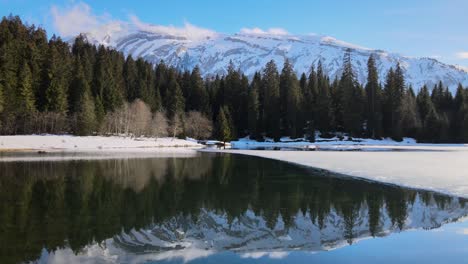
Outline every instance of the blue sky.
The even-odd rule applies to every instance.
[[[176,0],[110,1],[106,0],[92,1],[22,0],[0,0],[1,15],[16,14],[31,23],[42,25],[49,32],[65,35],[78,30],[80,26],[92,26],[114,20],[128,21],[132,15],[146,23],[165,25],[183,26],[187,22],[198,27],[205,28],[224,33],[237,33],[243,28],[259,28],[265,30],[272,28],[280,28],[292,34],[303,34],[314,33],[328,35],[357,45],[396,52],[409,56],[433,57],[445,62],[468,67],[468,31],[466,15],[468,8],[468,0],[394,0],[390,1],[358,0],[349,1],[341,0],[254,0],[219,1],[213,0]]]

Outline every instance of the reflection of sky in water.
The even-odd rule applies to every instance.
[[[213,255],[207,258],[199,258],[189,263],[289,263],[345,263],[349,264],[358,263],[378,263],[382,264],[407,263],[468,263],[468,221],[444,225],[441,229],[436,229],[431,231],[421,230],[408,231],[381,238],[369,239],[362,240],[352,245],[335,250],[327,252],[310,253],[306,252],[292,252],[288,254],[284,252],[245,254],[239,255],[232,253],[226,253]],[[168,261],[163,263],[180,263],[184,262],[180,259],[178,260]]]
[[[134,256],[127,259],[130,263],[144,262],[149,263],[275,263],[348,263],[352,264],[371,263],[387,264],[402,263],[467,263],[468,257],[468,220],[444,225],[442,228],[431,230],[413,230],[395,234],[386,237],[363,239],[352,245],[348,245],[335,250],[320,252],[304,252],[298,251],[288,252],[284,251],[244,253],[238,254],[231,252],[215,253],[208,250],[187,250],[180,254],[166,255],[153,255],[153,261],[148,261],[152,256]],[[48,259],[48,263],[95,263],[96,259],[91,258],[92,252],[88,251],[86,255],[74,255],[71,250],[59,250]],[[115,261],[113,257],[108,255],[107,261]]]

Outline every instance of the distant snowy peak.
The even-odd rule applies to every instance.
[[[367,61],[371,54],[375,54],[380,80],[383,84],[387,72],[399,62],[404,70],[407,82],[417,90],[425,84],[431,87],[440,81],[455,91],[458,82],[468,86],[468,72],[460,67],[445,64],[431,58],[419,58],[407,57],[379,50],[375,50],[351,44],[328,36],[318,35],[291,35],[286,32],[276,31],[266,32],[259,30],[245,30],[233,35],[222,34],[187,24],[182,28],[159,26],[146,24],[134,19],[131,23],[117,22],[107,24],[85,34],[91,43],[104,45],[116,49],[134,57],[141,57],[153,63],[157,63],[162,60],[171,65],[183,70],[190,70],[199,65],[204,76],[222,75],[226,73],[230,60],[251,78],[256,71],[261,71],[268,61],[274,60],[280,69],[286,58],[290,60],[298,74],[308,73],[311,67],[321,61],[325,71],[332,79],[341,74],[344,53],[349,49],[351,53],[354,69],[359,82],[366,83]]]

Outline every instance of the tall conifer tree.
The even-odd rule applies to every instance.
[[[381,100],[381,89],[379,84],[377,68],[376,68],[374,55],[371,55],[369,58],[367,65],[368,65],[368,70],[367,83],[365,87],[366,95],[366,107],[367,129],[368,135],[373,138],[377,138],[381,137],[382,133],[382,129]]]
[[[342,97],[341,97],[343,124],[345,130],[349,132],[353,135],[358,135],[362,132],[363,122],[363,94],[359,85],[358,85],[353,72],[351,60],[350,51],[346,51],[343,62],[343,72],[340,80],[339,87]]]
[[[265,92],[265,98],[264,105],[265,109],[264,113],[265,125],[265,129],[267,133],[267,136],[273,137],[275,140],[279,140],[281,136],[280,129],[280,122],[279,97],[280,95],[279,78],[277,67],[273,60],[268,62],[264,70],[263,83],[263,88]]]
[[[22,114],[27,116],[30,115],[36,111],[35,102],[35,97],[33,89],[32,79],[32,75],[28,64],[24,63],[20,70],[20,72],[18,84],[19,84],[18,91],[18,108],[22,113]]]

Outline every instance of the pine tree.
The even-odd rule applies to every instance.
[[[383,100],[383,122],[384,134],[398,140],[402,139],[402,128],[399,121],[401,117],[400,108],[405,88],[403,72],[399,64],[397,64],[397,68],[395,71],[392,69],[388,72],[386,81],[383,93],[384,93]]]
[[[244,136],[247,129],[248,129],[247,119],[247,115],[246,108],[247,110],[248,91],[249,85],[248,80],[240,71],[235,69],[234,65],[231,61],[228,67],[228,72],[225,78],[223,94],[223,104],[228,107],[231,114],[234,127],[231,132],[233,137]]]
[[[437,143],[440,133],[441,125],[439,117],[437,113],[436,112],[435,107],[431,107],[425,119],[424,123],[423,132],[424,130],[423,137],[424,142]]]
[[[264,107],[265,109],[264,115],[265,125],[265,130],[268,136],[272,136],[277,142],[280,138],[280,121],[279,100],[280,92],[278,71],[275,63],[272,59],[266,66],[264,70],[263,79],[263,87],[265,95]]]
[[[325,133],[329,131],[333,127],[335,122],[333,114],[333,110],[331,98],[330,93],[330,86],[329,81],[326,77],[323,71],[321,62],[319,61],[317,72],[317,90],[311,93],[315,93],[314,98],[315,96],[315,119],[314,117],[316,127],[322,132]]]
[[[145,61],[141,57],[136,61],[136,65],[138,70],[137,86],[136,91],[138,98],[142,100],[152,108],[153,112],[157,104],[155,95],[157,86],[155,81],[156,75],[155,71],[152,70],[152,65]]]
[[[419,118],[419,114],[418,112],[416,99],[413,91],[411,87],[405,92],[402,101],[399,111],[400,115],[399,125],[402,129],[402,135],[415,138],[417,137],[422,124]]]
[[[70,86],[70,94],[69,98],[70,112],[75,118],[75,123],[73,129],[75,134],[83,136],[90,135],[95,131],[97,123],[95,103],[91,95],[91,90],[89,84],[86,80],[82,64],[79,56],[77,56],[74,63],[74,77]],[[102,112],[101,115],[105,115]]]
[[[113,67],[110,54],[108,50],[104,47],[100,46],[98,51],[97,58],[94,75],[93,92],[94,96],[97,97],[102,105],[105,112],[111,112],[121,106],[123,101],[123,96],[122,91],[118,88],[117,73],[114,74]]]
[[[468,108],[468,100],[467,95],[465,90],[460,83],[457,88],[456,94],[453,103],[453,116],[451,124],[452,138],[455,142],[463,142],[465,137],[463,134],[463,126],[465,118]]]
[[[238,137],[244,137],[249,134],[248,133],[248,102],[249,90],[250,86],[248,77],[242,73],[241,78],[241,84],[239,97],[240,99],[238,107],[238,114],[236,122],[237,134]]]
[[[306,103],[306,120],[310,121],[315,123],[316,117],[317,119],[316,110],[317,99],[318,89],[318,82],[317,73],[315,70],[313,65],[312,64],[311,69],[308,78],[308,84],[307,88],[308,88],[304,96],[304,100]],[[321,69],[321,61],[319,61],[318,65]]]
[[[256,129],[254,133],[254,137],[258,140],[263,140],[263,135],[265,131],[264,110],[265,102],[263,85],[262,84],[262,78],[260,73],[256,72],[251,83],[250,93],[254,92],[254,94],[249,95],[250,104],[249,113],[249,132],[252,126],[251,121],[253,121],[252,114],[250,114],[254,108],[255,102],[254,96],[256,92],[257,100],[257,120],[255,125]]]
[[[251,139],[260,139],[258,127],[259,121],[259,105],[258,92],[258,88],[257,84],[254,83],[249,91],[248,102],[248,129],[250,136]]]
[[[69,112],[71,114],[78,112],[81,97],[86,86],[89,90],[89,86],[85,78],[83,68],[79,56],[76,56],[73,65],[74,68],[73,73],[73,78],[69,88],[69,94],[68,98]]]
[[[283,115],[282,117],[283,125],[286,135],[295,138],[302,135],[303,124],[299,124],[298,120],[300,120],[300,112],[301,99],[302,101],[300,90],[299,83],[292,67],[288,60],[286,60],[280,77],[280,97],[281,101],[280,108]]]
[[[374,138],[380,138],[382,134],[382,125],[381,104],[382,106],[381,97],[382,92],[379,84],[377,67],[376,68],[374,55],[371,55],[368,60],[368,70],[367,83],[365,87],[366,95],[366,105],[367,129],[368,135]]]
[[[358,85],[353,72],[352,67],[350,53],[351,52],[347,51],[344,57],[343,68],[343,72],[340,80],[339,89],[342,95],[341,102],[343,106],[343,113],[342,111],[343,123],[344,129],[349,132],[353,135],[358,135],[362,132],[363,122],[363,96],[362,88]]]
[[[217,136],[219,140],[223,141],[224,145],[227,141],[231,140],[232,135],[231,134],[231,129],[229,123],[228,118],[225,114],[226,110],[223,106],[219,111],[217,119],[216,126]]]
[[[94,97],[95,110],[95,114],[97,122],[97,124],[101,124],[104,119],[104,118],[106,114],[104,106],[102,102],[101,97]]]
[[[108,100],[111,101],[112,109],[117,109],[122,106],[126,96],[125,93],[126,89],[126,85],[124,77],[124,72],[125,58],[122,53],[112,49],[110,51],[111,73],[114,79],[115,85],[112,89],[111,95]],[[154,74],[152,65],[146,62],[147,66],[147,71],[149,71],[150,77],[150,86],[150,90],[153,88]],[[146,102],[152,107],[154,107],[154,95],[151,90],[150,94],[151,98]]]
[[[35,97],[33,89],[32,79],[32,75],[28,64],[24,63],[20,70],[19,78],[18,85],[19,83],[18,92],[18,108],[21,112],[24,117],[29,116],[29,117],[36,111],[35,102]]]
[[[127,101],[131,102],[138,98],[139,94],[137,90],[138,88],[138,72],[136,66],[135,60],[133,59],[131,55],[127,57],[127,58],[124,65],[124,69],[123,73],[125,82],[125,88],[127,97]]]
[[[463,121],[462,124],[460,134],[460,141],[464,143],[467,143],[468,141],[468,107],[466,108],[465,108]]]
[[[301,98],[302,98],[301,103],[299,107],[301,121],[300,119],[299,122],[302,125],[304,129],[304,133],[307,137],[313,134],[314,133],[310,133],[311,131],[311,127],[310,127],[312,119],[312,109],[313,105],[312,104],[312,100],[310,90],[308,86],[308,81],[307,77],[305,73],[302,73],[299,82]]]
[[[49,53],[46,68],[47,75],[46,79],[45,98],[45,110],[60,113],[66,113],[68,107],[67,92],[67,82],[63,71],[63,62],[60,57],[60,55],[55,45],[51,44],[49,49]]]
[[[439,142],[449,142],[451,137],[450,127],[450,123],[449,119],[453,118],[453,110],[452,106],[453,102],[453,98],[451,94],[446,87],[443,86],[442,82],[439,82],[434,88],[431,95],[431,99],[434,105],[436,112],[438,115],[440,123],[439,138],[438,137]]]
[[[439,117],[437,113],[426,86],[424,86],[419,92],[417,98],[417,102],[418,108],[422,122],[422,126],[421,133],[419,139],[425,142],[435,142],[438,137],[440,131]]]
[[[3,112],[4,108],[4,87],[1,81],[0,84],[0,115]]]
[[[167,68],[167,67],[164,62],[165,61],[160,61],[156,67],[155,72],[155,86],[159,91],[161,98],[162,109],[166,108],[167,96],[167,92],[169,76],[171,75]]]
[[[168,85],[167,106],[168,119],[172,120],[176,117],[174,116],[180,115],[184,112],[185,106],[185,101],[180,86],[177,82],[174,75],[171,75],[170,80]]]
[[[335,77],[334,81],[331,83],[330,87],[331,109],[332,115],[334,122],[334,126],[331,128],[337,131],[343,131],[343,115],[342,117],[343,108],[341,100],[342,98],[342,91],[340,90],[339,81],[338,77]]]
[[[95,131],[96,125],[96,121],[95,106],[91,96],[89,87],[85,87],[79,101],[79,104],[76,115],[76,123],[75,134],[83,136],[91,135]]]
[[[435,85],[432,91],[431,95],[431,99],[433,103],[436,110],[437,111],[439,112],[443,110],[444,100],[444,91],[443,86],[441,82],[439,82],[438,85]]]
[[[302,73],[300,78],[299,81],[300,88],[303,95],[306,93],[308,87],[306,86],[308,85],[307,81],[307,77],[305,73]]]
[[[156,87],[155,90],[155,100],[154,111],[152,112],[158,112],[162,111],[163,108],[161,95],[160,92],[159,87]]]
[[[193,110],[202,112],[206,114],[210,113],[209,112],[208,101],[208,95],[205,87],[204,82],[201,76],[200,69],[197,65],[192,71],[190,78],[190,92],[188,96],[187,95],[186,107],[189,112]]]
[[[394,96],[396,97],[392,100],[394,100],[394,104],[397,108],[394,111],[393,118],[393,125],[392,136],[394,139],[398,139],[398,140],[402,138],[402,131],[403,129],[399,123],[399,121],[401,118],[402,114],[401,110],[401,106],[405,92],[406,88],[406,84],[405,83],[403,70],[401,67],[400,63],[397,63],[397,66],[395,72],[395,88],[396,88]]]
[[[434,107],[427,87],[428,86],[424,85],[419,92],[417,96],[417,99],[418,109],[421,120],[426,120],[426,116],[427,116],[432,107]]]
[[[194,108],[192,107],[191,98],[194,96],[192,95],[193,89],[190,87],[192,86],[191,73],[189,70],[185,70],[180,78],[179,83],[181,87],[182,93],[183,91],[184,98],[187,98],[186,103],[186,111],[190,111],[187,109]]]

